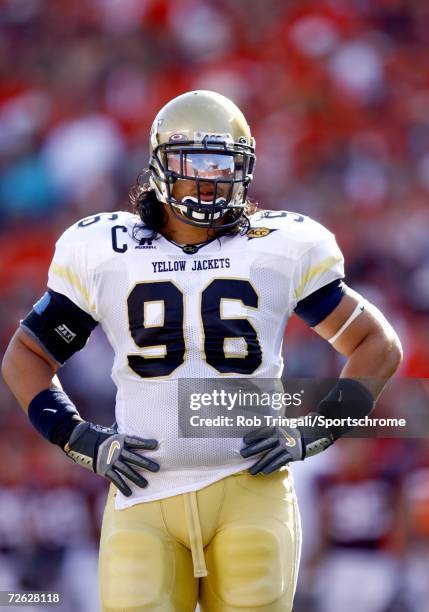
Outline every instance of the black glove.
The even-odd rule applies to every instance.
[[[332,445],[334,441],[355,427],[349,424],[348,419],[360,419],[370,414],[374,406],[374,399],[368,389],[357,380],[345,378],[341,378],[328,394],[319,404],[316,411],[308,415],[311,419],[311,426],[302,426],[294,428],[286,427],[262,427],[247,434],[243,439],[245,445],[240,452],[243,457],[247,458],[268,450],[249,470],[251,474],[263,473],[268,474],[293,461],[297,461],[319,453]],[[325,419],[340,423],[325,427]]]
[[[131,466],[135,466],[153,472],[159,471],[159,464],[133,451],[138,450],[155,450],[159,443],[154,439],[144,439],[117,433],[117,429],[104,427],[89,422],[83,421],[74,428],[67,443],[64,448],[65,453],[78,464],[99,474],[115,484],[118,489],[126,496],[130,496],[132,492],[123,476],[124,476],[136,485],[143,488],[147,486],[148,481]]]
[[[242,458],[251,457],[268,450],[248,471],[253,475],[259,473],[270,474],[290,462],[302,460],[306,457],[318,454],[334,443],[334,437],[327,428],[315,425],[314,427],[303,426],[294,428],[290,427],[261,427],[246,434],[243,439],[245,445],[240,451]],[[318,416],[312,413],[308,416]]]

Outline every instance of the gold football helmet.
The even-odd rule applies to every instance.
[[[240,110],[232,101],[216,92],[200,90],[188,92],[173,99],[160,110],[153,123],[150,135],[150,183],[156,194],[158,200],[170,205],[178,218],[187,223],[202,227],[213,227],[228,211],[232,212],[222,224],[225,228],[237,225],[245,207],[248,187],[252,179],[255,160],[255,142],[246,119]],[[181,181],[193,181],[194,189],[188,189],[185,197],[177,199],[173,194],[175,184]]]

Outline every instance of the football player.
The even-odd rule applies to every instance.
[[[20,325],[3,360],[3,376],[36,429],[78,463],[112,482],[103,519],[100,549],[101,604],[104,611],[192,611],[199,601],[201,610],[215,612],[241,610],[286,611],[292,608],[300,549],[299,517],[288,464],[322,451],[349,429],[345,427],[257,428],[243,438],[185,438],[178,435],[178,379],[234,378],[279,379],[283,370],[282,343],[287,321],[294,312],[348,359],[335,386],[314,412],[329,418],[369,415],[384,383],[398,367],[402,353],[397,335],[381,313],[344,284],[343,258],[332,233],[310,218],[284,211],[255,210],[247,196],[255,164],[255,141],[244,116],[234,103],[216,92],[192,91],[175,98],[160,110],[150,132],[149,184],[137,184],[130,192],[134,212],[101,213],[77,222],[60,236],[49,272],[48,289]],[[100,323],[115,352],[112,376],[117,388],[115,429],[85,421],[60,385],[55,373],[72,354],[84,347],[93,329]]]

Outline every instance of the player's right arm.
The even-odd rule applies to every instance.
[[[45,389],[51,387],[61,389],[61,385],[56,373],[59,367],[35,341],[20,328],[18,328],[11,340],[2,361],[2,376],[20,405],[26,413],[32,398]]]
[[[35,428],[49,441],[59,446],[74,461],[112,481],[124,495],[129,496],[132,492],[127,480],[140,487],[147,487],[147,481],[135,468],[158,472],[159,465],[147,457],[140,455],[136,450],[155,450],[158,441],[119,434],[115,429],[103,427],[83,420],[74,404],[62,389],[56,373],[60,366],[78,350],[83,348],[97,322],[92,316],[86,298],[89,294],[85,268],[79,266],[79,259],[75,253],[82,253],[82,249],[72,248],[68,239],[60,239],[50,270],[48,290],[23,321],[11,341],[2,361],[3,377]]]

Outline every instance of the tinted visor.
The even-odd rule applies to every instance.
[[[193,152],[182,151],[178,152],[167,152],[167,168],[182,178],[187,178],[192,179],[199,178],[223,181],[229,181],[237,179],[242,180],[244,175],[244,159],[243,155],[235,154],[231,155],[212,153],[208,151],[200,152]]]

